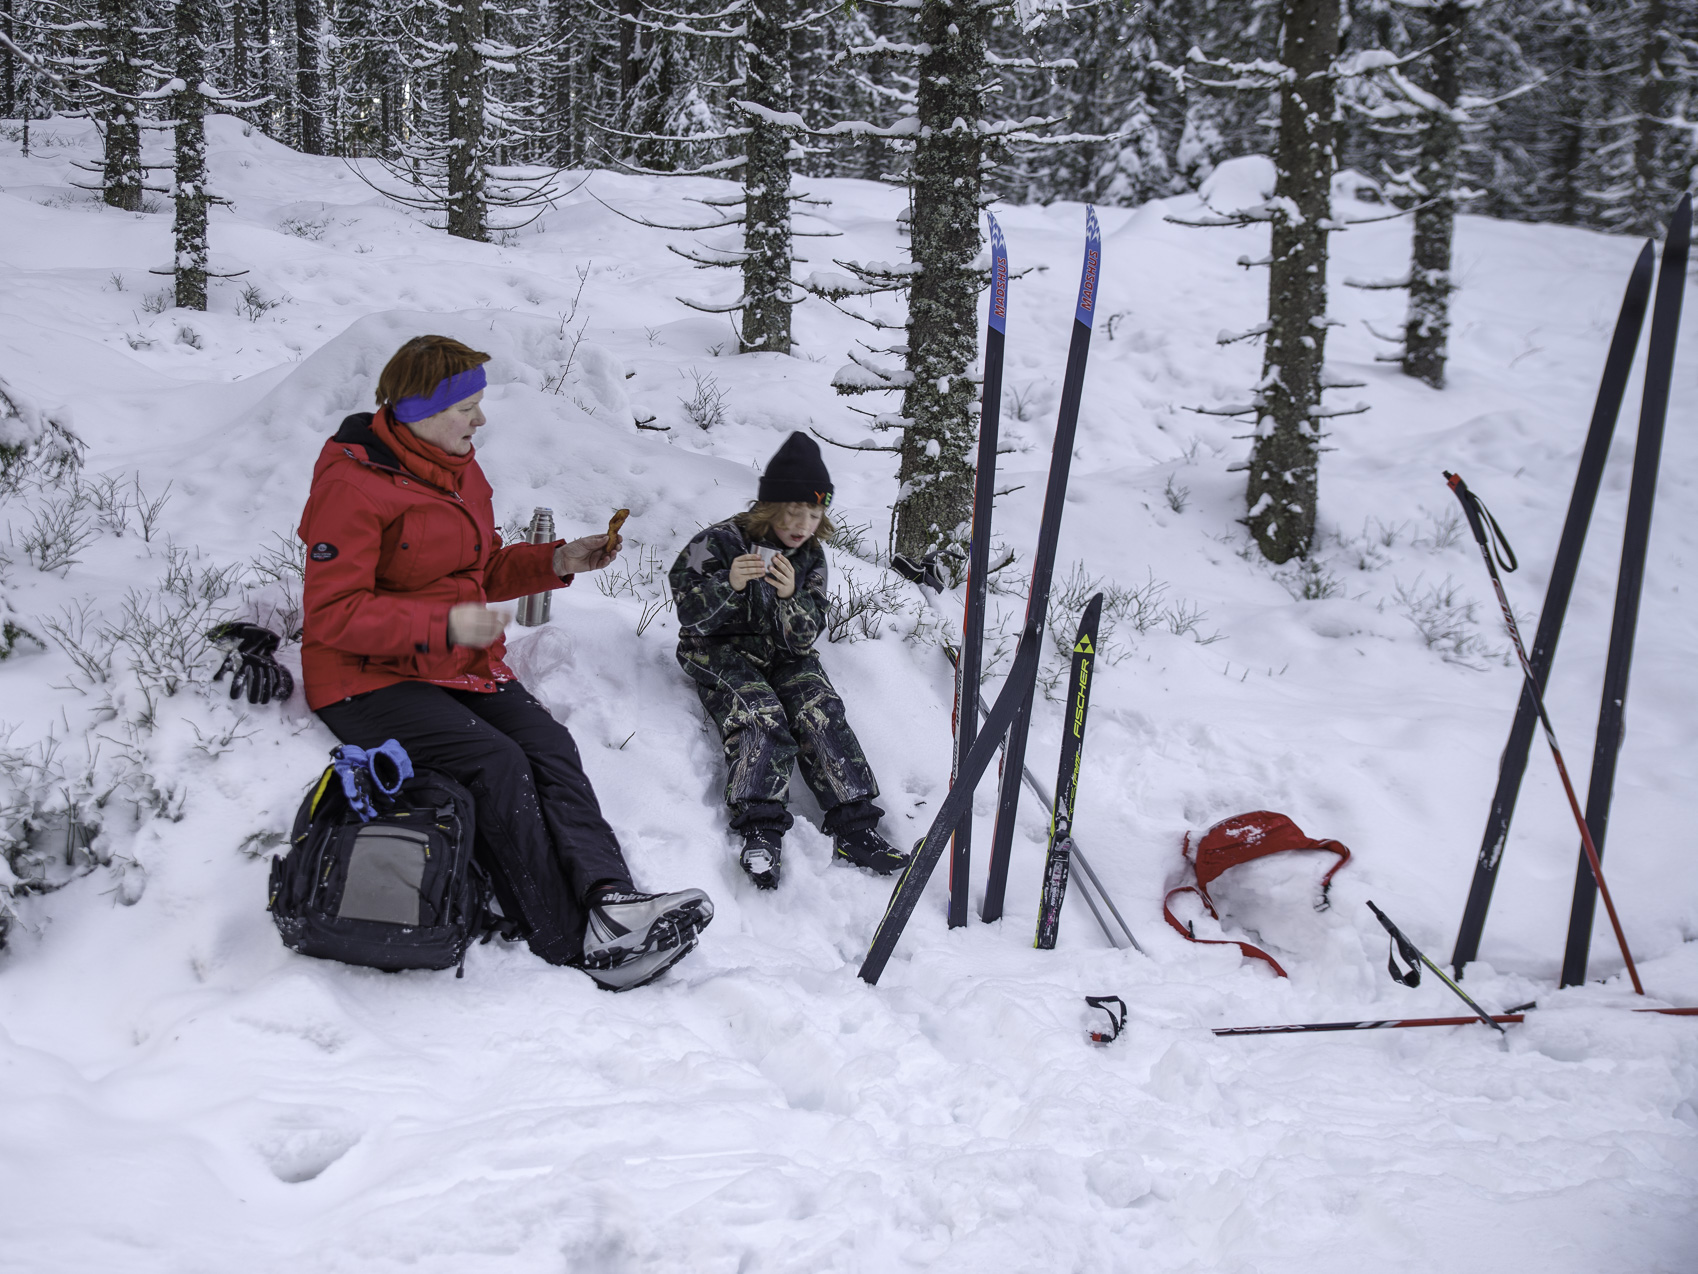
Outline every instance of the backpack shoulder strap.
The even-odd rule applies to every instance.
[[[1274,957],[1255,945],[1241,940],[1200,938],[1196,936],[1190,925],[1181,923],[1171,910],[1171,902],[1178,895],[1185,893],[1196,894],[1208,912],[1218,920],[1218,913],[1206,892],[1198,884],[1186,884],[1169,891],[1163,901],[1163,914],[1169,925],[1190,942],[1200,945],[1235,945],[1244,956],[1262,960],[1281,978],[1289,976]],[[1189,851],[1189,834],[1186,835],[1186,846]]]

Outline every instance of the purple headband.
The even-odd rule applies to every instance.
[[[400,422],[410,424],[447,410],[451,406],[485,389],[487,385],[487,377],[483,366],[479,365],[466,371],[452,375],[440,382],[429,396],[404,397],[393,405],[392,414]]]

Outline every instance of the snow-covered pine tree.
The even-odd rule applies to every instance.
[[[522,47],[511,41],[526,38],[520,21],[531,13],[480,0],[415,0],[394,13],[410,78],[408,90],[412,112],[390,140],[391,155],[379,159],[392,180],[405,188],[377,187],[389,198],[433,215],[450,234],[477,241],[529,222],[548,205],[555,171],[517,171],[506,161],[543,154],[552,149],[552,138],[541,122],[541,77],[531,73],[533,63],[541,65],[551,49],[542,35]]]
[[[4,118],[20,120],[20,153],[27,158],[31,151],[31,121],[45,116],[52,111],[56,91],[64,86],[64,79],[49,66],[49,51],[44,29],[35,12],[37,6],[29,0],[3,0],[0,4],[0,74],[5,101]]]
[[[1199,186],[1223,158],[1271,152],[1277,121],[1277,107],[1265,93],[1187,94],[1181,77],[1146,78],[1146,95],[1164,138],[1177,139],[1169,159],[1176,176],[1192,188]],[[1281,20],[1280,0],[1169,0],[1161,5],[1145,7],[1143,17],[1155,44],[1156,69],[1186,64],[1193,49],[1204,49],[1221,62],[1278,61]],[[1363,0],[1357,0],[1353,13],[1367,7]]]
[[[173,79],[167,87],[171,90],[171,106],[175,121],[175,165],[173,186],[175,255],[174,260],[175,304],[181,308],[204,311],[207,307],[208,205],[205,117],[207,110],[207,43],[214,24],[210,21],[214,0],[175,0],[173,20]]]
[[[1638,49],[1631,98],[1631,179],[1620,225],[1624,231],[1645,235],[1659,234],[1680,193],[1688,188],[1695,154],[1694,135],[1697,126],[1690,110],[1693,88],[1698,82],[1698,66],[1694,66],[1694,5],[1688,0],[1641,0],[1627,8],[1631,18],[1625,46]]]
[[[257,0],[258,29],[261,33],[260,52],[261,87],[267,104],[262,108],[265,132],[286,143],[290,140],[290,113],[287,107],[295,91],[291,42],[287,37],[285,0]]]
[[[161,33],[157,17],[145,0],[98,0],[92,13],[69,4],[42,5],[38,19],[53,33],[68,38],[70,49],[47,60],[63,74],[58,85],[61,105],[71,114],[92,117],[103,141],[99,163],[80,166],[99,175],[102,199],[110,206],[128,211],[142,210],[145,177],[141,150],[145,104],[161,75],[159,66],[149,55],[149,47]]]
[[[743,350],[791,353],[791,308],[801,296],[792,286],[792,160],[801,156],[796,139],[803,119],[793,111],[791,66],[792,6],[789,0],[747,0],[740,97],[734,103],[746,120],[743,174],[743,288],[738,339]]]
[[[324,154],[327,133],[325,117],[326,107],[321,66],[323,37],[318,6],[315,0],[293,0],[295,65],[293,91],[290,104],[293,125],[292,130],[298,149],[307,154]]]
[[[1262,376],[1257,388],[1262,396],[1248,474],[1246,522],[1264,556],[1278,564],[1309,552],[1317,511],[1318,459],[1322,422],[1329,410],[1322,406],[1325,337],[1329,324],[1326,284],[1328,233],[1331,228],[1330,179],[1335,167],[1332,132],[1335,103],[1334,61],[1339,33],[1339,0],[1285,0],[1282,18],[1282,57],[1288,72],[1281,77],[1277,179],[1273,198],[1268,323]]]
[[[617,123],[622,88],[621,29],[624,25],[618,11],[577,0],[552,0],[548,13],[551,55],[544,64],[548,78],[549,114],[554,138],[552,160],[560,168],[590,166],[597,153],[597,141],[602,129]]]
[[[1365,405],[1340,409],[1322,404],[1325,390],[1352,384],[1329,375],[1324,364],[1326,331],[1336,323],[1327,313],[1328,234],[1336,228],[1331,209],[1337,83],[1341,78],[1401,65],[1391,54],[1368,53],[1339,58],[1339,0],[1283,0],[1279,61],[1226,62],[1191,53],[1202,74],[1174,72],[1209,88],[1276,93],[1280,108],[1273,197],[1255,207],[1199,218],[1186,224],[1213,226],[1271,223],[1269,296],[1267,321],[1243,333],[1221,335],[1222,342],[1265,337],[1262,373],[1250,404],[1223,409],[1215,414],[1256,416],[1248,469],[1246,526],[1266,559],[1279,564],[1307,554],[1313,541],[1318,499],[1318,458],[1325,419],[1366,410]]]
[[[732,152],[687,171],[694,176],[741,170],[742,195],[704,200],[717,216],[712,222],[668,228],[700,232],[742,227],[741,248],[671,249],[703,267],[738,267],[743,283],[736,301],[719,305],[679,298],[687,305],[707,312],[736,313],[740,352],[792,352],[791,309],[805,295],[792,280],[794,218],[810,196],[794,186],[792,164],[805,155],[799,139],[808,128],[793,108],[792,42],[819,26],[826,11],[800,9],[790,0],[733,0],[712,12],[699,13],[648,6],[635,24],[651,49],[662,49],[661,38],[723,45],[731,52],[728,112],[741,118],[738,127],[708,131],[718,120],[699,85],[681,99],[673,87],[673,106],[651,115],[666,132],[615,134],[632,145],[633,158],[622,165],[642,171],[679,171],[675,168],[654,169],[641,163],[644,155],[674,159],[676,147],[715,144]]]
[[[27,54],[42,80],[51,86],[53,107],[69,115],[92,119],[103,141],[100,161],[74,165],[99,176],[99,189],[106,204],[129,211],[142,210],[145,176],[141,148],[145,104],[159,97],[154,85],[167,77],[152,53],[162,44],[159,17],[146,0],[97,0],[91,8],[84,0],[42,0],[26,15],[26,43],[37,51]],[[14,54],[24,51],[14,42]]]
[[[1413,212],[1412,261],[1408,278],[1409,304],[1405,325],[1401,370],[1435,388],[1443,388],[1448,346],[1450,297],[1453,290],[1451,264],[1455,217],[1459,201],[1462,129],[1469,117],[1459,109],[1468,20],[1482,0],[1415,0],[1428,20],[1425,38],[1432,50],[1406,81],[1396,70],[1387,73],[1406,90],[1405,99],[1417,108],[1420,133],[1418,162],[1408,187],[1419,202]]]
[[[8,119],[21,117],[20,107],[22,100],[20,89],[27,75],[27,68],[18,55],[21,50],[16,43],[19,33],[15,17],[19,0],[0,0],[0,34],[6,38],[0,45],[0,100],[4,101],[0,114]]]
[[[402,108],[407,89],[404,60],[398,55],[388,0],[339,0],[334,11],[336,94],[339,129],[334,148],[351,157],[390,155],[391,140],[402,132]]]
[[[1471,35],[1486,0],[1407,0],[1405,7],[1424,16],[1415,64],[1407,76],[1394,66],[1377,78],[1377,101],[1357,104],[1358,112],[1376,120],[1380,133],[1412,141],[1411,166],[1388,181],[1385,193],[1408,204],[1413,220],[1411,268],[1403,278],[1375,283],[1346,282],[1351,286],[1408,290],[1409,303],[1397,358],[1404,373],[1442,389],[1448,356],[1449,306],[1455,287],[1451,266],[1455,218],[1460,205],[1483,192],[1469,189],[1462,170],[1467,135],[1484,131],[1483,119],[1502,103],[1532,91],[1537,81],[1528,80],[1488,99],[1465,92],[1465,81],[1476,66]]]
[[[156,34],[158,27],[142,0],[98,0],[99,51],[90,77],[101,91],[95,119],[100,123],[103,145],[101,167],[103,200],[113,207],[135,212],[142,209],[144,175],[141,152],[142,130],[142,95],[155,78],[153,65],[143,52],[143,36]]]
[[[1044,64],[1046,77],[1016,76],[1005,98],[1018,116],[1064,117],[1071,132],[1084,138],[1076,145],[1060,148],[1011,146],[1011,162],[998,170],[996,186],[1020,201],[1081,200],[1101,205],[1134,205],[1175,191],[1170,141],[1165,138],[1152,102],[1166,86],[1152,69],[1159,61],[1153,21],[1143,6],[1122,0],[1077,9],[1044,25],[1042,49],[1014,23],[992,28],[988,59],[995,65],[1009,67]]]
[[[974,263],[980,252],[980,211],[989,202],[984,179],[1011,142],[1042,144],[1046,139],[1033,130],[1057,122],[1040,116],[1008,121],[988,118],[1005,70],[1047,70],[1057,63],[1031,57],[1014,66],[992,62],[987,45],[998,21],[1017,21],[1027,33],[1039,27],[1052,6],[1045,0],[919,0],[890,7],[912,10],[911,42],[881,38],[854,54],[915,58],[914,90],[900,106],[904,117],[884,128],[860,120],[831,126],[827,135],[879,136],[909,155],[906,178],[911,194],[911,261],[907,266],[838,262],[857,278],[816,280],[813,290],[829,296],[907,290],[906,344],[871,352],[905,355],[905,369],[882,367],[859,356],[833,380],[840,393],[902,390],[901,415],[877,417],[879,426],[900,431],[898,492],[894,506],[893,552],[917,559],[933,553],[958,551],[970,529],[974,466],[978,298],[984,279]]]
[[[173,0],[171,53],[173,77],[162,89],[173,115],[174,145],[173,199],[175,252],[173,269],[176,306],[204,311],[208,301],[208,207],[222,201],[208,189],[205,116],[212,109],[237,110],[253,106],[253,102],[239,100],[214,88],[212,66],[221,44],[218,34],[220,11],[217,0]]]
[[[1598,53],[1593,33],[1594,17],[1590,0],[1547,0],[1533,14],[1532,45],[1541,46],[1543,64],[1534,71],[1548,81],[1506,109],[1499,134],[1513,139],[1540,164],[1543,173],[1516,183],[1519,208],[1529,217],[1574,225],[1582,221],[1590,176],[1597,173],[1589,141],[1599,102],[1594,72]],[[1549,180],[1539,180],[1548,171]]]
[[[818,21],[798,27],[791,35],[791,66],[794,102],[803,103],[816,121],[869,119],[882,112],[893,91],[911,96],[913,81],[899,74],[886,81],[890,60],[850,58],[849,50],[875,44],[883,30],[901,20],[884,8],[859,5],[832,11],[830,21]],[[801,157],[793,162],[793,171],[809,176],[845,176],[877,181],[888,166],[885,146],[873,137],[849,137],[828,146],[805,146]]]

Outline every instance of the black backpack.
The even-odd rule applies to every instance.
[[[386,970],[463,968],[464,950],[491,927],[489,880],[473,854],[474,805],[470,792],[449,776],[422,768],[391,797],[376,796],[376,817],[363,822],[343,794],[332,766],[307,794],[297,814],[287,856],[273,856],[268,907],[286,945],[301,954]]]

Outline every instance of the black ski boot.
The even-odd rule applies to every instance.
[[[658,895],[624,891],[606,891],[590,905],[582,965],[599,986],[612,991],[628,990],[654,980],[688,953],[713,916],[712,902],[702,890],[693,889]]]
[[[834,856],[842,860],[880,875],[890,875],[906,867],[911,858],[885,840],[872,826],[862,829],[838,833],[834,837]]]
[[[744,832],[744,843],[739,860],[742,868],[758,889],[771,890],[777,887],[781,872],[782,832],[776,829],[758,828]]]

